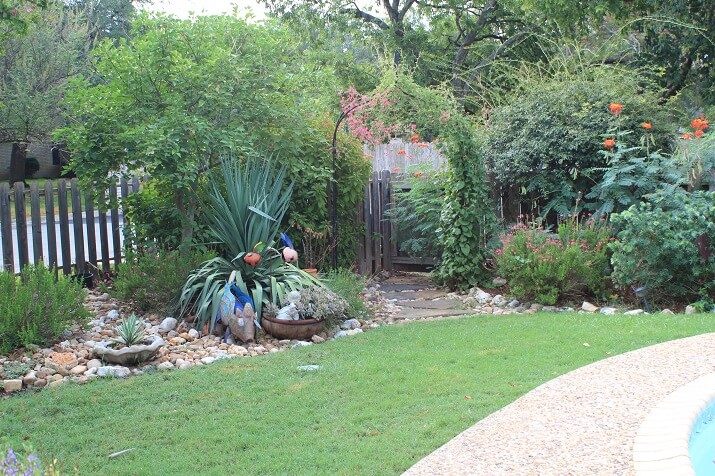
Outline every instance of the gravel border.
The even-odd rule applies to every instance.
[[[498,411],[488,416],[421,460],[405,473],[409,475],[464,474],[515,475],[635,475],[634,444],[638,430],[653,408],[676,389],[706,374],[715,372],[715,332],[662,343],[598,361],[558,377],[540,386]]]

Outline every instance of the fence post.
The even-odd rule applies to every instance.
[[[71,180],[72,209],[74,239],[75,247],[76,269],[78,274],[85,272],[86,268],[85,263],[85,257],[84,246],[85,242],[84,233],[84,218],[82,208],[80,191],[79,191],[77,178]]]
[[[45,208],[46,224],[48,247],[48,266],[52,268],[56,267],[58,262],[57,257],[56,229],[55,220],[54,195],[54,187],[52,182],[48,180],[45,185]]]
[[[69,215],[67,197],[67,184],[65,179],[60,179],[58,183],[58,207],[59,215],[60,237],[60,249],[61,251],[63,274],[70,274],[72,265],[71,260],[71,244],[69,232]]]
[[[109,272],[110,270],[109,241],[107,223],[106,199],[103,193],[102,199],[99,205],[99,220],[100,244],[102,268],[104,272]]]
[[[373,251],[373,272],[377,273],[381,271],[382,257],[380,230],[379,182],[380,178],[379,173],[375,172],[372,177],[371,186],[371,230],[372,234],[371,239]]]
[[[111,209],[111,217],[112,237],[114,257],[113,257],[115,265],[120,264],[122,257],[121,258],[122,253],[120,237],[120,227],[118,211],[117,194],[117,185],[113,184],[109,190]]]
[[[381,222],[380,220],[381,230],[383,261],[383,269],[392,272],[392,257],[391,234],[391,220],[389,216],[390,204],[390,196],[391,174],[389,170],[384,170],[382,176],[380,186]]]
[[[85,206],[85,215],[87,243],[87,261],[92,265],[93,269],[97,269],[97,249],[96,236],[97,230],[96,230],[94,213],[95,213],[93,200],[95,200],[91,192],[85,192],[84,196]]]
[[[14,272],[14,256],[13,249],[12,226],[10,207],[10,189],[8,183],[0,183],[0,238],[2,242],[3,254],[3,267],[10,272]]]
[[[24,185],[21,181],[14,184],[15,211],[16,225],[16,231],[18,246],[19,265],[21,270],[27,265],[29,264],[29,254],[27,230],[26,208],[25,206]]]
[[[33,182],[30,186],[31,212],[32,237],[33,245],[33,263],[36,264],[43,262],[42,230],[41,225],[41,219],[39,203],[39,191],[37,183]]]

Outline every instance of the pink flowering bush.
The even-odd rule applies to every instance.
[[[513,227],[501,237],[502,246],[495,251],[498,273],[508,281],[512,295],[522,299],[532,299],[544,305],[553,305],[559,301],[580,299],[586,297],[602,297],[608,288],[609,260],[607,245],[610,239],[610,231],[604,223],[590,220],[580,224],[576,218],[560,223],[557,233],[551,233],[539,227],[520,224]]]

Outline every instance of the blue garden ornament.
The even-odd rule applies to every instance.
[[[280,235],[280,240],[282,245],[285,247],[293,249],[295,248],[293,243],[290,237],[284,232],[283,231]]]

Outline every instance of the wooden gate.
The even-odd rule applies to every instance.
[[[358,219],[364,226],[364,233],[358,243],[358,264],[357,269],[360,274],[367,275],[376,274],[384,270],[390,272],[396,269],[418,266],[425,267],[432,267],[437,263],[437,259],[433,257],[410,257],[400,252],[400,238],[389,212],[394,203],[397,190],[410,190],[410,185],[404,179],[403,174],[392,174],[387,170],[373,173],[364,191],[364,199],[362,205],[358,211]]]

